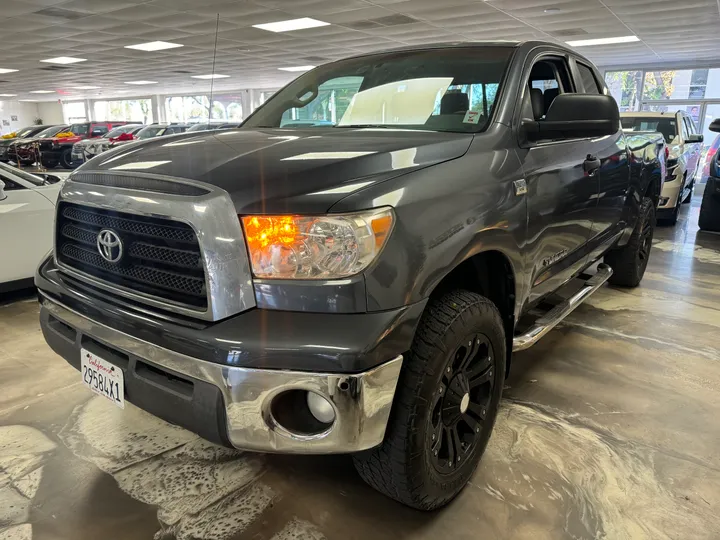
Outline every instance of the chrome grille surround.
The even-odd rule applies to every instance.
[[[121,286],[85,273],[62,263],[54,253],[55,263],[63,272],[118,295],[149,306],[209,321],[220,320],[254,307],[255,301],[251,272],[243,232],[234,206],[228,193],[209,184],[188,180],[144,173],[145,178],[153,176],[159,180],[180,183],[201,188],[208,192],[198,196],[190,196],[81,183],[72,181],[72,176],[65,182],[59,196],[57,208],[61,210],[63,202],[76,205],[147,217],[164,219],[189,225],[194,231],[200,248],[206,280],[207,308],[200,308],[182,304]],[[103,172],[103,174],[123,176],[133,176],[132,171],[122,172]]]

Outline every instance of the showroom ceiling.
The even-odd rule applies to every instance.
[[[217,13],[220,17],[215,72],[230,77],[215,80],[215,89],[277,88],[297,75],[278,68],[320,64],[342,57],[377,50],[444,41],[549,39],[561,42],[586,39],[636,35],[640,42],[579,48],[599,65],[625,65],[720,61],[720,0],[253,0],[0,0],[1,69],[19,70],[0,75],[0,94],[16,94],[18,99],[52,100],[85,97],[207,92],[211,82],[190,77],[212,73]],[[282,33],[268,32],[251,25],[309,16],[331,24],[325,26]],[[124,46],[153,41],[166,41],[184,45],[173,49],[151,52],[129,49]],[[85,62],[68,65],[41,63],[45,59],[61,56],[86,58]],[[139,79],[158,83],[141,87],[125,84]],[[101,89],[75,90],[77,86],[97,86]],[[48,89],[52,94],[28,93]]]

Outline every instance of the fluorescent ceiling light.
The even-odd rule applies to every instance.
[[[635,34],[630,36],[626,36],[607,38],[590,39],[574,41],[567,41],[566,43],[573,47],[589,46],[614,44],[636,42],[641,41]]]
[[[201,75],[191,76],[192,78],[203,79],[215,79],[226,78],[231,77],[227,75],[215,74],[208,74],[206,75]]]
[[[0,68],[0,74],[4,74],[19,71],[16,69],[14,69]]]
[[[254,25],[253,27],[273,32],[284,32],[317,27],[326,26],[330,24],[326,22],[306,17],[302,18]]]
[[[87,61],[87,59],[78,58],[74,57],[58,57],[42,60],[40,61],[46,63],[61,64],[72,64]]]
[[[125,48],[140,50],[145,51],[156,51],[174,48],[183,47],[184,45],[175,43],[160,41],[151,42],[143,43],[127,46]]]
[[[31,99],[22,99],[17,101],[24,102],[36,102],[39,100]]]
[[[156,83],[158,82],[154,81],[138,80],[140,81],[128,81],[124,83],[126,84],[137,85],[141,85],[158,84]]]
[[[14,94],[0,94],[0,97],[15,97],[18,95]]]
[[[307,65],[305,66],[281,67],[277,69],[284,71],[293,72],[295,72],[308,71],[315,68],[317,66]]]
[[[55,93],[55,91],[47,90],[38,90],[34,91],[30,91],[29,93],[38,94],[42,94]]]
[[[84,86],[79,86],[71,87],[72,89],[79,90],[87,90],[98,89],[102,88],[98,86],[86,85],[82,85]]]

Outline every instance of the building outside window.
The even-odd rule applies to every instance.
[[[144,99],[116,100],[111,101],[99,100],[95,101],[93,105],[95,116],[95,120],[102,121],[119,121],[136,122],[148,124],[153,122],[152,102],[150,98]]]
[[[205,95],[196,95],[194,96],[171,96],[165,98],[165,102],[166,118],[168,122],[192,123],[207,122],[209,115],[209,98]]]
[[[81,101],[76,101],[74,102],[63,102],[62,105],[64,120],[65,124],[71,124],[79,122],[83,122],[88,120],[85,102]]]

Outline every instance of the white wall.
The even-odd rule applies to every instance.
[[[7,134],[27,126],[33,125],[35,120],[38,116],[38,104],[25,102],[11,101],[0,101],[0,134]],[[10,125],[8,126],[5,121],[8,121]],[[14,116],[18,120],[12,120]]]
[[[37,104],[39,117],[43,120],[43,124],[52,125],[64,124],[63,108],[59,102],[43,102]]]

